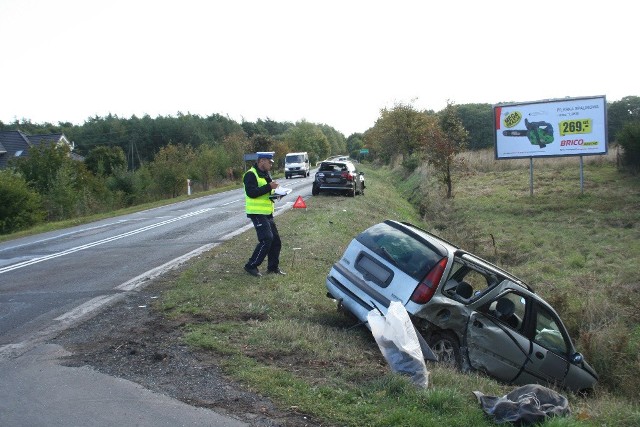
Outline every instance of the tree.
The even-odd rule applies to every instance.
[[[618,134],[616,138],[623,150],[622,161],[623,165],[635,173],[640,172],[640,120],[632,123],[627,123]]]
[[[189,168],[193,163],[195,156],[193,150],[190,146],[170,144],[161,148],[154,158],[150,165],[150,169],[154,182],[158,194],[164,197],[177,197],[186,189],[189,176]]]
[[[412,171],[419,163],[419,157],[423,155],[422,137],[426,123],[427,112],[419,112],[410,104],[399,103],[391,109],[382,109],[374,127],[365,132],[364,139],[366,146],[370,148],[370,154],[380,159],[388,165],[396,156],[402,156],[404,167]]]
[[[73,167],[70,163],[63,163],[57,171],[54,179],[47,193],[44,198],[45,205],[47,208],[49,220],[59,220],[75,216],[85,212],[80,212],[81,201],[81,197],[85,189],[80,183]]]
[[[466,141],[468,137],[468,133],[462,124],[457,112],[457,107],[451,103],[447,103],[447,107],[438,114],[437,121],[433,121],[427,128],[427,132],[424,136],[425,145],[427,146],[427,151],[426,155],[429,163],[433,165],[447,189],[447,198],[452,198],[452,169],[456,156],[465,149]]]
[[[345,138],[343,134],[332,127],[324,124],[319,125],[320,129],[327,138],[330,146],[330,154],[346,154],[347,149],[346,146],[346,142]]]
[[[353,133],[348,137],[346,141],[347,151],[350,156],[357,159],[360,155],[360,149],[364,148],[363,133]]]
[[[259,134],[255,134],[251,139],[251,148],[250,152],[275,151],[272,149],[275,142],[273,138],[267,135]]]
[[[28,157],[13,160],[10,165],[22,175],[30,187],[36,191],[42,198],[49,220],[55,220],[67,218],[80,214],[90,213],[94,210],[104,206],[108,206],[110,199],[106,193],[106,188],[103,181],[95,179],[83,163],[74,160],[69,157],[69,150],[67,146],[51,143],[29,148]]]
[[[100,146],[91,150],[89,154],[85,159],[85,164],[92,173],[97,176],[108,176],[112,175],[114,170],[121,168],[126,166],[126,159],[122,148],[115,146]]]
[[[11,166],[16,168],[26,180],[30,187],[34,189],[41,195],[45,195],[50,191],[54,184],[58,173],[65,163],[74,161],[69,158],[69,150],[68,146],[64,145],[59,146],[54,143],[49,143],[30,148],[27,157],[12,159]]]
[[[22,177],[13,171],[9,170],[0,170],[0,234],[6,234],[30,227],[43,221],[45,216],[45,212],[42,206],[40,195],[30,188]]]
[[[490,104],[465,104],[457,106],[459,116],[463,126],[469,132],[468,143],[468,148],[474,150],[493,147],[494,143],[493,119],[493,106]]]
[[[106,182],[109,190],[113,192],[120,203],[125,206],[129,206],[153,200],[149,191],[152,187],[153,181],[148,165],[143,165],[135,171],[128,170],[124,168],[114,170],[112,175],[107,178]]]
[[[231,174],[227,178],[232,179],[239,178],[245,170],[244,154],[252,152],[253,148],[251,141],[247,138],[245,134],[241,132],[235,132],[225,137],[222,142],[222,147],[229,156],[229,162],[227,166],[230,170]]]
[[[253,137],[255,135],[269,135],[268,130],[260,123],[258,123],[243,121],[241,125],[243,130],[249,138]]]
[[[267,130],[268,135],[273,136],[279,136],[283,134],[290,128],[294,126],[294,124],[290,122],[277,122],[267,117],[266,120],[258,119],[257,123],[262,126]]]
[[[627,123],[636,121],[640,119],[640,97],[636,96],[626,96],[619,101],[615,101],[607,105],[608,134],[609,136],[609,142],[613,142],[617,138],[618,134],[624,127]]]
[[[314,163],[321,159],[328,157],[331,153],[331,146],[327,137],[322,131],[320,126],[303,120],[297,123],[286,131],[283,136],[283,140],[288,144],[289,149],[295,152],[308,152],[311,162]]]

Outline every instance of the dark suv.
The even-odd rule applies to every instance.
[[[315,176],[314,182],[312,188],[312,195],[317,196],[321,191],[342,192],[348,196],[352,197],[358,194],[364,195],[365,184],[363,172],[358,172],[352,162],[344,161],[325,161],[320,164],[319,169]]]
[[[457,365],[465,370],[475,370],[484,372],[505,382],[518,384],[545,383],[557,384],[577,392],[586,391],[593,388],[598,376],[576,349],[558,313],[523,281],[502,269],[436,236],[410,224],[388,220],[371,227],[355,237],[329,272],[326,281],[329,296],[367,325],[367,314],[374,309],[386,314],[391,301],[399,301],[404,305],[414,324],[441,361]]]

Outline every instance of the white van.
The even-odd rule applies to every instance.
[[[285,159],[285,178],[288,179],[296,175],[301,175],[304,177],[308,177],[310,174],[310,163],[309,158],[307,152],[299,152],[295,153],[290,153],[286,154]]]

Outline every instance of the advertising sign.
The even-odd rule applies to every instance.
[[[494,106],[495,159],[596,155],[607,153],[606,101],[604,96],[597,97],[569,98],[528,103],[504,104]]]

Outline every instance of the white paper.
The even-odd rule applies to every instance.
[[[292,190],[292,189],[280,186],[276,188],[273,194],[273,195],[280,196],[285,196],[289,194]]]

